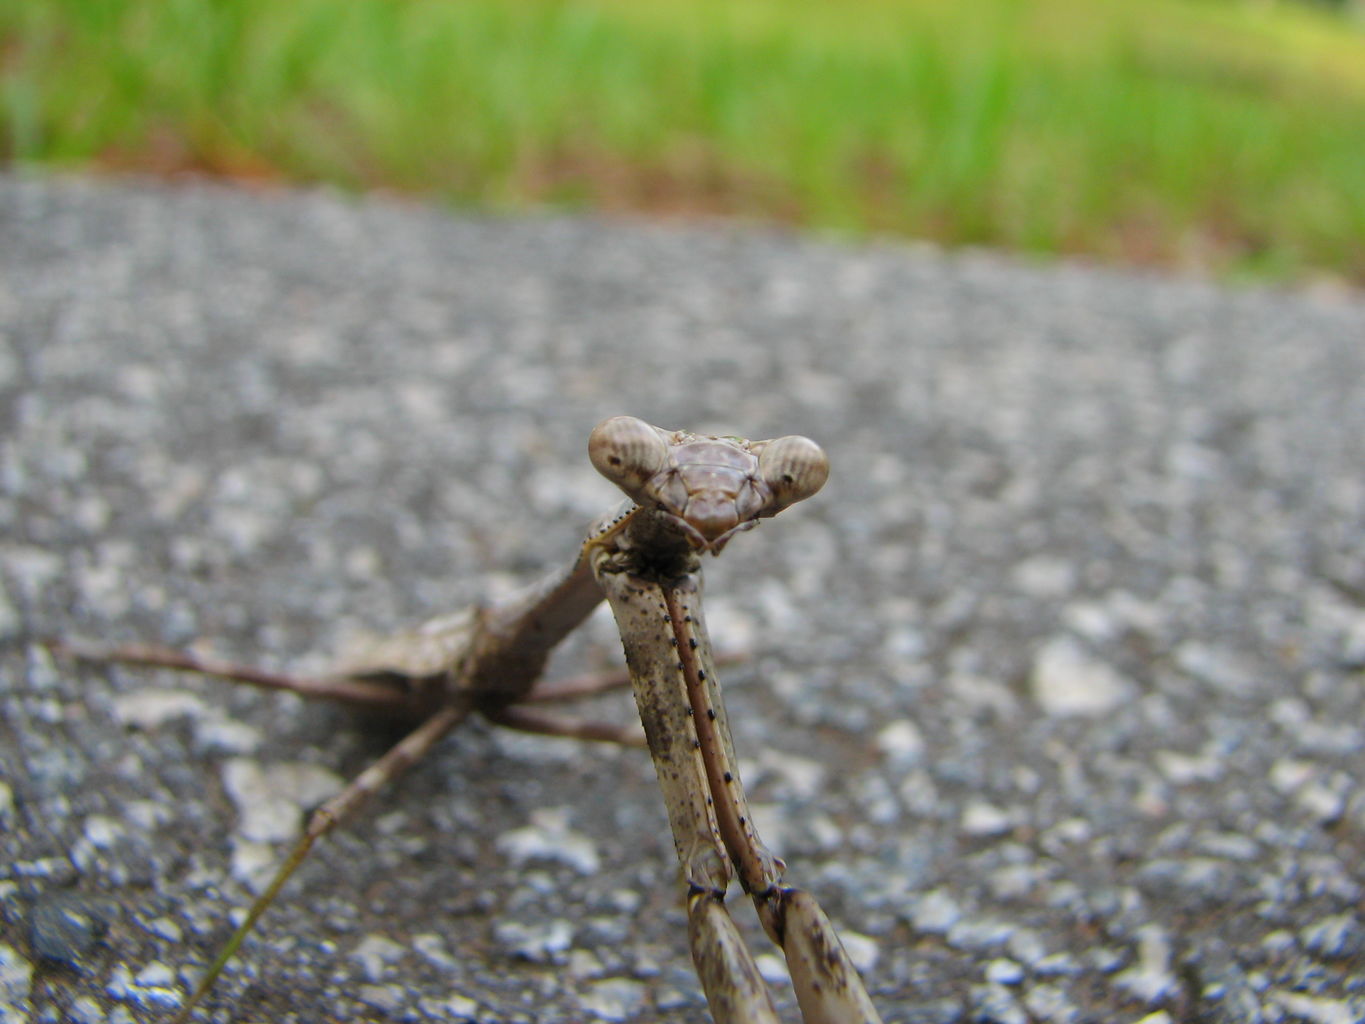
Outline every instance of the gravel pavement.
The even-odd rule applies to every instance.
[[[395,734],[346,711],[214,680],[70,663],[35,643],[44,636],[200,645],[242,659],[317,670],[356,633],[388,630],[510,590],[571,557],[583,527],[617,499],[584,456],[588,430],[608,414],[755,437],[804,432],[827,446],[835,470],[823,494],[735,541],[708,570],[708,614],[718,646],[752,654],[725,676],[745,776],[761,831],[840,924],[887,1022],[1356,1023],[1365,1011],[1365,428],[1365,300],[1296,295],[888,245],[847,246],[724,227],[658,228],[572,218],[495,219],[334,195],[0,177],[0,1020],[164,1020],[311,807],[380,754]],[[313,855],[209,1000],[214,1021],[706,1022],[709,1018],[690,967],[671,845],[648,758],[641,752],[515,735],[476,722],[459,732]],[[598,614],[551,667],[563,674],[620,662],[611,620]],[[792,1021],[795,1005],[743,902],[735,907]],[[629,721],[628,697],[597,698],[588,713]]]

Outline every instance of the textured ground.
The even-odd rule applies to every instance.
[[[737,540],[709,570],[709,617],[719,645],[754,653],[726,676],[745,774],[770,841],[846,930],[887,1022],[1353,1022],[1365,1019],[1365,729],[1365,302],[1316,299],[889,247],[842,247],[726,230],[658,230],[577,220],[498,221],[337,197],[0,179],[0,899],[0,1019],[75,1022],[164,1018],[308,807],[379,754],[392,737],[343,711],[215,681],[54,661],[34,640],[47,635],[189,643],[266,663],[318,667],[356,631],[388,629],[507,590],[571,556],[582,526],[616,499],[584,458],[587,431],[607,414],[756,436],[803,432],[826,444],[836,469],[824,494]],[[314,856],[214,993],[214,1020],[706,1021],[688,961],[664,815],[643,753],[501,734],[479,723],[462,731]],[[560,672],[610,665],[620,654],[610,620],[598,616],[555,665]],[[598,714],[628,719],[628,697],[600,699]]]

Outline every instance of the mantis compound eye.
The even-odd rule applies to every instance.
[[[667,446],[656,429],[640,419],[627,416],[618,416],[603,421],[591,433],[588,445],[589,458],[596,469],[633,499],[647,481],[665,467],[668,456]]]
[[[778,438],[763,446],[758,459],[758,476],[772,491],[774,498],[773,513],[817,493],[827,480],[829,469],[828,459],[822,449],[813,441],[805,437],[792,435]]]

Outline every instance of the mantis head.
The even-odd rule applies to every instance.
[[[718,553],[731,536],[818,492],[828,478],[828,461],[822,449],[808,438],[792,435],[764,441],[663,430],[635,417],[617,416],[600,423],[591,433],[587,450],[594,467],[639,506],[661,512],[674,520],[696,549]]]

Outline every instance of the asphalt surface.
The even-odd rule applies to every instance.
[[[571,557],[583,527],[617,499],[584,457],[588,430],[608,414],[755,437],[801,432],[825,444],[835,470],[823,494],[736,540],[708,570],[708,614],[718,646],[751,654],[724,675],[758,825],[843,929],[887,1022],[1354,1022],[1365,1020],[1365,676],[1365,300],[1305,296],[894,246],[847,246],[724,227],[655,228],[581,219],[493,219],[336,195],[0,178],[0,852],[0,1020],[162,1020],[222,941],[251,889],[315,803],[379,755],[395,735],[342,710],[210,679],[71,663],[36,644],[44,636],[201,645],[245,660],[317,670],[357,632],[388,630],[510,590]],[[709,1018],[689,964],[676,870],[649,759],[640,752],[513,735],[476,722],[458,733],[313,855],[208,1001],[218,1021],[704,1022]],[[552,668],[590,671],[620,661],[611,620],[597,615]],[[743,900],[734,901],[790,1020],[795,1006]],[[586,712],[628,722],[628,696],[598,698]]]

